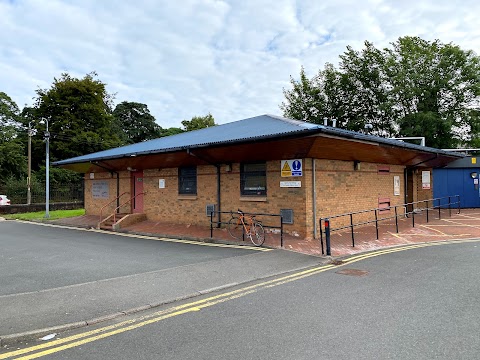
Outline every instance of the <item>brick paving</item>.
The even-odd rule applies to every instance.
[[[350,229],[332,232],[331,239],[332,256],[340,256],[379,249],[386,247],[423,242],[471,238],[480,238],[480,209],[462,209],[459,215],[456,210],[452,210],[450,215],[448,209],[443,209],[438,219],[438,212],[429,212],[429,223],[426,222],[426,212],[415,214],[415,227],[412,227],[412,217],[403,217],[398,220],[399,233],[397,234],[394,220],[386,220],[379,223],[379,240],[376,239],[376,229],[374,224],[362,226],[354,229],[355,246],[353,248]],[[229,235],[225,228],[221,229],[213,228],[213,238],[210,237],[210,226],[172,224],[147,220],[124,228],[121,230],[132,233],[150,234],[161,237],[170,237],[191,239],[201,241],[211,241],[238,244],[252,245],[248,239],[244,241],[237,241]],[[313,240],[303,239],[284,233],[283,245],[284,249],[318,256],[322,256],[320,239]],[[70,218],[55,221],[55,223],[73,226],[90,227],[95,227],[99,216],[85,216]],[[273,248],[281,248],[281,242],[280,235],[269,231],[266,235],[265,246]]]

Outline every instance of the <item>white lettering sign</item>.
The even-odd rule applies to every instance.
[[[109,197],[109,186],[108,181],[93,181],[92,184],[92,196],[93,198],[97,198],[108,199]]]
[[[280,183],[280,187],[283,188],[300,188],[301,186],[301,181],[281,181]]]
[[[430,189],[430,183],[431,185],[430,176],[430,171],[422,171],[422,189]]]
[[[394,194],[395,196],[399,196],[400,194],[400,176],[394,176]]]

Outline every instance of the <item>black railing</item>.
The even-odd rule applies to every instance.
[[[216,211],[214,212],[210,212],[210,238],[213,238],[213,233],[214,225],[219,228],[223,225],[228,225],[230,220],[234,216],[239,214],[235,211]],[[280,222],[279,226],[266,224],[261,220],[259,220],[264,228],[273,229],[280,229],[280,245],[283,249],[283,215],[279,214],[255,213],[251,213],[243,212],[244,215],[259,217],[266,216],[268,217],[279,218]],[[219,221],[214,219],[214,214],[228,214],[231,216],[225,221]],[[243,230],[242,238],[245,242],[245,235]]]
[[[325,235],[325,242],[327,255],[331,255],[330,246],[330,233],[336,231],[350,229],[353,248],[355,245],[354,227],[375,223],[376,240],[379,240],[379,222],[394,219],[396,231],[398,234],[398,217],[411,217],[412,221],[412,227],[415,227],[415,216],[422,212],[426,212],[426,221],[429,222],[429,214],[438,212],[438,219],[441,219],[441,209],[448,209],[450,217],[452,208],[457,209],[457,213],[460,213],[460,195],[430,199],[393,206],[382,208],[377,208],[341,214],[324,218],[320,218],[319,222],[320,228],[320,237],[322,254],[324,254],[324,233]],[[342,222],[348,225],[331,228],[331,219],[347,218]],[[371,220],[364,220],[354,223],[354,215],[361,215],[367,219],[369,214],[375,218]],[[383,217],[379,217],[393,209],[395,215]],[[398,209],[403,209],[399,214]],[[418,206],[423,203],[424,207]]]
[[[84,186],[83,182],[78,184],[50,184],[49,195],[49,199],[51,203],[58,202],[84,202]],[[4,194],[10,199],[12,204],[27,204],[27,190],[26,185],[21,184],[18,186],[0,186],[0,194]],[[31,204],[40,203],[45,203],[46,193],[46,188],[45,184],[39,183],[31,186]]]

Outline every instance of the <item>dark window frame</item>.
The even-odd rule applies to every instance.
[[[197,195],[197,166],[185,166],[178,168],[178,191],[179,195]]]
[[[267,196],[267,186],[266,171],[267,167],[266,162],[257,162],[253,163],[240,163],[240,192],[241,196]],[[259,187],[256,189],[246,189],[247,185],[253,180],[259,177],[264,177],[264,186]],[[256,165],[263,165],[265,169],[261,170],[251,170],[245,169],[250,166],[254,166]]]

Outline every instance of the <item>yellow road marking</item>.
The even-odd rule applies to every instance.
[[[118,236],[136,238],[159,241],[166,242],[178,243],[196,245],[201,246],[214,247],[231,248],[249,250],[259,251],[264,252],[273,251],[269,248],[258,247],[245,245],[236,245],[216,243],[212,243],[204,242],[182,239],[174,239],[170,238],[149,236],[143,235],[139,235],[124,233],[112,232],[99,229],[89,229],[74,227],[52,224],[40,223],[21,220],[16,220],[17,222],[57,228],[68,229],[80,231],[94,232]]]
[[[429,225],[419,225],[419,226],[429,230],[435,231],[441,234],[441,235],[448,236],[448,235],[437,229],[432,229],[434,228],[429,227]]]
[[[406,239],[402,237],[398,234],[390,232],[387,233],[393,236],[402,240],[406,240]]]
[[[204,308],[251,294],[263,288],[269,288],[308,277],[323,272],[353,263],[374,257],[387,254],[419,248],[452,244],[476,242],[480,242],[480,239],[457,239],[447,241],[408,245],[400,247],[381,250],[364,254],[357,255],[344,259],[342,264],[336,265],[330,264],[305,270],[278,278],[262,282],[235,290],[223,293],[182,305],[177,306],[135,319],[130,320],[53,341],[43,344],[3,354],[0,354],[0,359],[5,359],[31,353],[32,354],[16,358],[18,359],[34,359],[99,340],[164,320],[176,316],[199,311]]]

